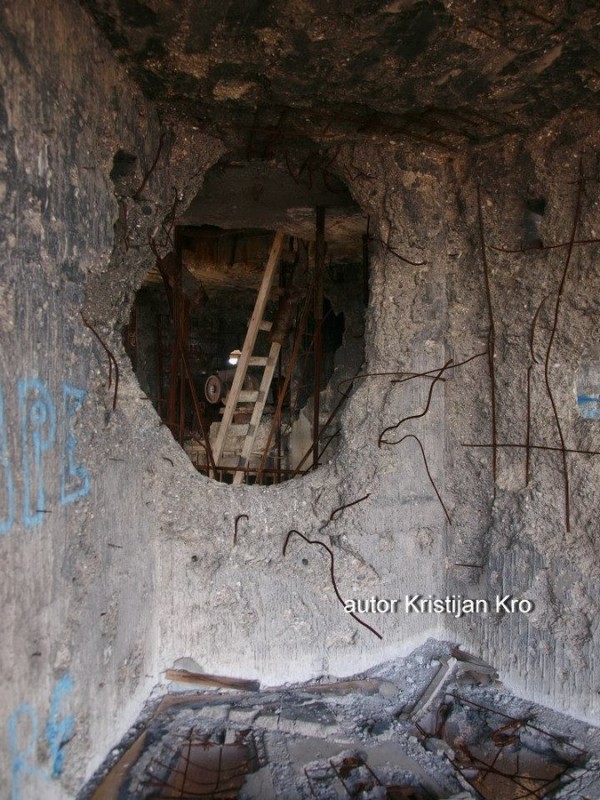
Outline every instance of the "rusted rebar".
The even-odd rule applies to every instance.
[[[158,163],[161,153],[165,136],[165,131],[160,134],[157,151],[154,159],[149,169],[145,175],[139,187],[132,196],[132,200],[138,200],[148,181]]]
[[[238,531],[238,527],[240,520],[244,519],[248,521],[249,517],[247,514],[243,513],[239,514],[235,517],[234,526],[234,530],[233,543],[234,547],[237,543]]]
[[[419,438],[413,434],[407,434],[395,443],[388,443],[391,444],[400,444],[404,441],[411,438],[417,442],[421,452],[426,472],[430,482],[441,505],[449,524],[452,524],[452,520],[434,481],[430,471],[423,446]]]
[[[323,435],[328,428],[351,391],[353,383],[351,382],[347,390],[343,393],[341,398],[336,405],[325,423],[319,433],[319,438]],[[300,472],[303,465],[313,451],[312,444],[306,452],[304,456],[296,466],[291,478],[293,478]]]
[[[388,243],[379,238],[369,234],[369,241],[376,242],[384,246],[386,250],[402,262],[412,266],[423,266],[427,264],[426,260],[417,262],[411,260],[404,256],[400,253]]]
[[[432,398],[434,388],[436,384],[441,378],[443,373],[452,363],[452,359],[449,359],[446,363],[438,372],[435,376],[429,388],[428,397],[424,410],[417,414],[407,416],[403,418],[397,423],[384,429],[379,435],[378,444],[379,448],[383,444],[387,444],[392,445],[399,444],[401,440],[395,442],[384,439],[385,434],[400,427],[404,423],[413,419],[418,419],[424,416],[428,413]]]
[[[351,502],[342,505],[334,509],[330,514],[329,521],[333,521],[334,517],[339,513],[340,513],[347,508],[354,506],[364,501],[370,497],[370,493],[367,494]]]
[[[491,418],[492,440],[494,447],[492,451],[492,462],[493,492],[494,499],[496,494],[497,462],[497,451],[495,445],[497,438],[496,399],[495,358],[495,325],[494,321],[486,246],[481,199],[481,189],[478,183],[477,188],[477,206],[478,224],[483,270],[485,291],[488,313],[489,324],[488,331],[488,345],[487,349],[491,404]]]
[[[306,542],[311,545],[317,545],[321,547],[328,553],[330,562],[330,577],[334,591],[338,600],[344,608],[346,610],[346,604],[341,595],[337,586],[334,570],[335,560],[333,550],[323,542],[316,540],[311,540],[306,536],[297,530],[293,529],[287,533],[283,549],[283,556],[285,557],[288,544],[293,533],[299,536]],[[383,640],[383,636],[375,629],[367,623],[361,620],[353,611],[345,611],[351,616],[361,625],[366,628],[378,638]]]
[[[504,718],[508,720],[515,721],[523,719],[470,699],[452,691],[447,691],[444,696],[451,697],[456,701],[467,704],[484,711]],[[565,742],[564,737],[559,736],[533,724],[529,718],[526,725],[530,729],[546,736],[561,744],[565,744],[582,755],[586,755],[587,751],[583,748],[570,742]]]
[[[600,455],[600,451],[571,448],[565,448],[561,447],[514,443],[499,443],[493,444],[471,443],[461,443],[461,446],[472,448],[490,448],[494,447],[501,448],[528,448],[534,450],[550,451],[562,453],[563,451],[570,454],[591,455]]]
[[[317,468],[319,461],[320,395],[321,389],[323,342],[323,284],[325,261],[325,206],[316,206],[316,232],[315,259],[314,322],[315,326],[314,347],[313,420],[313,469]]]
[[[547,250],[572,247],[587,244],[595,244],[600,243],[600,239],[596,238],[590,238],[588,239],[584,239],[574,240],[572,243],[568,241],[551,245],[545,245],[540,247],[530,248],[524,248],[524,247],[512,249],[489,245],[488,244],[488,249],[509,254],[519,254],[523,253],[528,254],[535,253]]]
[[[409,373],[404,377],[392,380],[391,383],[403,383],[417,377],[429,377],[436,378],[438,370],[431,370],[421,373]],[[478,358],[487,355],[487,350],[485,350],[459,362],[452,362],[443,370],[446,372],[467,364]],[[439,381],[444,382],[446,378],[440,377]]]
[[[400,370],[394,371],[371,372],[365,373],[359,373],[350,378],[344,379],[338,383],[337,391],[342,393],[340,387],[347,383],[352,383],[357,380],[373,377],[382,377],[401,376],[391,380],[391,383],[403,383],[418,378],[436,378],[439,368],[418,373]],[[476,359],[487,355],[487,350],[476,354],[462,361],[452,363],[443,371],[449,371],[467,364]],[[443,383],[446,379],[441,377],[437,379]]]
[[[202,443],[206,451],[208,462],[213,469],[216,467],[210,441],[209,432],[197,394],[188,355],[188,351],[184,341],[184,322],[182,318],[182,305],[183,299],[180,276],[177,280],[175,290],[170,286],[168,275],[163,265],[155,240],[150,236],[149,244],[156,259],[156,264],[162,278],[167,298],[172,323],[176,329],[173,339],[173,346],[171,364],[171,372],[179,372],[180,360],[183,367],[181,378],[183,384],[184,376],[188,384],[196,418],[204,439]],[[183,425],[177,426],[174,419],[175,385],[172,380],[169,395],[169,426],[173,432],[178,427],[181,437],[183,434]],[[180,240],[177,241],[178,263],[181,268]],[[175,364],[177,369],[172,369]]]
[[[119,367],[116,358],[95,329],[86,319],[83,314],[83,312],[80,312],[83,323],[94,335],[105,351],[109,360],[109,369],[108,388],[111,388],[112,378],[112,367],[114,363],[115,377],[115,382],[112,409],[116,411],[119,381]]]
[[[550,361],[552,349],[558,325],[562,297],[573,250],[575,238],[580,219],[583,182],[580,178],[577,187],[574,214],[570,241],[560,283],[557,291],[552,328],[546,352],[544,364],[544,375],[547,391],[551,404],[562,451],[562,463],[564,483],[565,525],[566,531],[570,533],[570,494],[568,468],[564,436],[560,419],[550,383]],[[582,162],[580,159],[579,166],[580,177],[582,177]]]
[[[531,436],[531,376],[534,365],[540,363],[535,354],[534,340],[537,321],[547,296],[544,296],[541,301],[534,315],[530,331],[529,344],[531,359],[532,363],[528,366],[527,373],[527,389],[526,432],[526,444],[525,485],[529,486],[530,470],[530,462],[531,450],[530,446]]]

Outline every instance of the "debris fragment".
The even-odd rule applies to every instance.
[[[199,684],[213,686],[241,691],[256,692],[260,690],[260,683],[256,681],[232,678],[208,674],[192,672],[184,669],[169,669],[165,671],[165,678],[170,681]]]

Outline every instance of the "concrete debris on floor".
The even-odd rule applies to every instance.
[[[190,670],[175,670],[169,674],[184,677],[186,684],[172,683],[168,692],[151,700],[143,717],[80,794],[78,800],[148,800],[210,798],[225,800],[289,800],[354,798],[380,800],[386,798],[516,800],[550,798],[589,800],[600,797],[600,730],[513,696],[496,678],[493,668],[446,642],[431,640],[405,658],[397,659],[345,680],[335,681],[327,676],[310,684],[253,690],[205,689],[189,694]],[[216,676],[203,676],[219,686],[228,681]]]

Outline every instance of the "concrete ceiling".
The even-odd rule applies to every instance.
[[[186,118],[201,130],[224,141],[227,155],[207,176],[203,188],[179,222],[188,226],[215,226],[232,230],[278,228],[307,240],[313,239],[315,205],[327,205],[329,257],[340,262],[359,261],[366,218],[333,173],[339,146],[371,139],[400,145],[408,139],[434,151],[459,151],[515,133],[535,133],[549,120],[565,111],[598,106],[600,83],[600,4],[593,0],[341,0],[80,0],[147,96],[155,101],[165,121]],[[257,283],[263,259],[255,244],[244,265],[231,263],[231,256],[204,248],[185,257],[190,268],[205,285],[242,282]],[[224,247],[238,259],[243,251],[239,238]]]
[[[165,113],[188,116],[207,132],[219,135],[231,150],[249,159],[290,152],[307,140],[330,143],[371,136],[395,140],[406,138],[456,149],[515,131],[532,131],[565,109],[597,105],[600,80],[598,49],[600,6],[596,0],[524,0],[520,3],[495,0],[243,0],[81,0],[147,95],[156,100]]]
[[[325,227],[328,260],[335,263],[356,263],[362,260],[362,239],[367,227],[367,218],[341,181],[323,169],[310,173],[305,169],[299,178],[285,165],[262,161],[233,163],[227,159],[207,172],[202,188],[180,220],[182,226],[207,226],[238,231],[214,249],[214,232],[199,233],[200,241],[204,235],[213,246],[209,251],[206,246],[194,248],[189,240],[188,267],[205,283],[213,283],[217,270],[221,280],[227,275],[239,282],[240,271],[231,268],[243,260],[253,284],[259,282],[272,237],[244,236],[243,230],[281,230],[289,235],[309,242],[314,241],[316,228],[315,207],[323,206],[326,212]]]
[[[321,170],[310,173],[305,169],[299,179],[284,165],[271,162],[257,161],[236,163],[227,160],[218,163],[207,172],[202,188],[178,220],[182,243],[184,265],[207,290],[255,290],[259,287],[271,244],[273,230],[281,230],[290,236],[312,243],[316,235],[316,205],[325,207],[326,262],[340,266],[361,263],[363,238],[367,230],[368,220],[343,183],[333,175]],[[153,267],[146,282],[162,282],[158,270]],[[294,253],[284,251],[284,260],[294,261]]]

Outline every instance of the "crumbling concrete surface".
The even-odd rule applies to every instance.
[[[406,658],[398,659],[341,681],[331,681],[326,675],[309,684],[239,691],[208,689],[194,693],[175,683],[168,694],[152,701],[136,726],[110,754],[106,762],[81,793],[77,800],[114,800],[118,798],[225,797],[246,800],[288,800],[352,798],[374,800],[389,798],[516,800],[525,796],[574,798],[596,796],[599,785],[598,757],[600,744],[598,730],[515,697],[494,679],[494,670],[451,644],[431,640]],[[434,684],[440,687],[434,698],[429,691]]]
[[[369,127],[370,116],[335,128],[335,148],[327,139],[332,130],[307,118],[291,139],[301,162],[313,150],[345,183],[370,220],[370,298],[365,331],[365,364],[339,417],[340,442],[336,458],[300,479],[275,487],[229,487],[199,475],[158,418],[135,378],[120,339],[131,301],[158,253],[168,252],[174,223],[195,197],[207,169],[231,146],[235,157],[286,159],[279,113],[242,147],[236,116],[222,142],[208,136],[198,123],[144,97],[95,28],[93,19],[74,2],[1,5],[0,99],[2,242],[0,297],[0,548],[2,568],[0,771],[11,800],[72,798],[138,713],[150,690],[178,658],[194,658],[203,671],[275,684],[358,672],[408,652],[430,636],[452,638],[492,664],[518,693],[598,723],[598,574],[597,537],[600,368],[598,316],[598,117],[568,92],[561,112],[551,77],[558,68],[561,87],[572,64],[584,100],[598,80],[584,70],[592,8],[569,12],[570,31],[560,51],[527,69],[552,102],[523,128],[483,123],[437,138],[405,130],[406,115]],[[86,3],[118,52],[129,41],[109,12]],[[504,108],[500,60],[494,62],[494,109],[508,112],[521,98],[514,80]],[[454,30],[453,58],[475,47],[479,67],[487,56],[481,32],[465,43]],[[215,97],[234,102],[236,93],[221,62]],[[462,99],[477,76],[472,69],[448,76]],[[141,2],[118,4],[139,34]],[[300,73],[303,49],[287,66]],[[392,3],[386,13],[394,17],[404,4]]]
[[[90,328],[122,359],[117,321],[128,313],[132,287],[147,270],[148,236],[161,237],[161,225],[175,200],[191,199],[199,183],[190,170],[186,176],[169,166],[193,149],[196,171],[219,155],[219,146],[185,131],[162,128],[156,114],[128,79],[85,14],[72,3],[4,3],[0,12],[1,239],[0,328],[0,539],[2,618],[0,622],[0,769],[4,795],[14,800],[72,797],[118,734],[134,720],[158,673],[158,631],[154,512],[144,482],[155,456],[146,446],[163,438],[153,417],[144,413],[139,389],[122,363],[119,377],[113,369],[109,388],[107,354]],[[162,140],[161,162],[134,198],[150,168]]]

